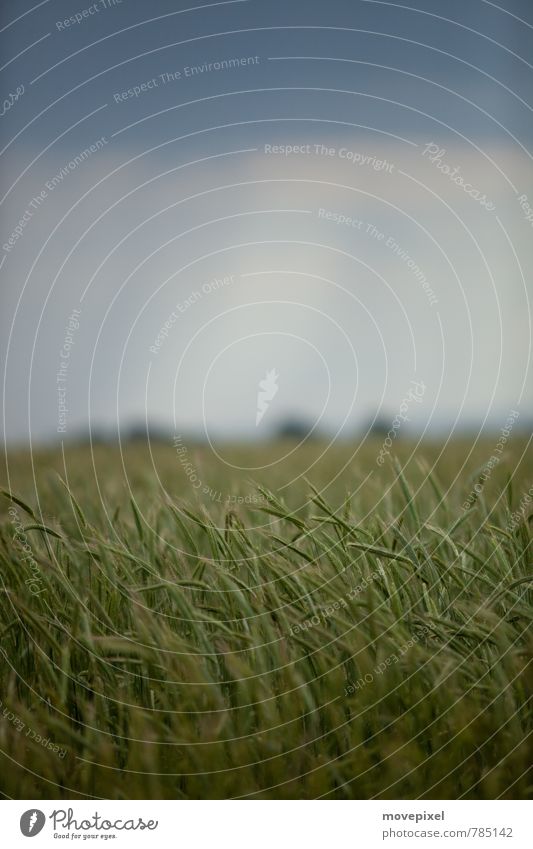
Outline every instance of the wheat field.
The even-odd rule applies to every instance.
[[[280,446],[229,446],[234,472],[204,447],[172,444],[80,445],[54,450],[9,453],[3,468],[0,543],[2,652],[0,734],[2,794],[16,798],[212,799],[531,798],[531,729],[533,581],[530,511],[533,464],[528,439],[515,436],[496,464],[490,464],[494,442],[488,439],[414,445],[399,440],[393,458],[378,468],[379,439],[324,449],[319,441],[291,450],[285,464],[271,462]]]

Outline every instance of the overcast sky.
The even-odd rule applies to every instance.
[[[533,10],[528,0],[396,3],[352,0],[262,0],[201,4],[166,0],[77,2],[2,0],[3,113],[2,118],[0,353],[4,391],[4,435],[9,441],[62,439],[91,426],[112,428],[145,419],[212,438],[265,437],[290,416],[327,432],[348,435],[376,415],[389,420],[407,402],[409,427],[415,431],[502,425],[513,408],[530,419],[532,389],[530,313],[533,211],[532,152]],[[256,425],[259,392],[272,396]],[[413,385],[423,386],[421,401],[406,400]]]

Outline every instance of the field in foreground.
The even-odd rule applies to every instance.
[[[280,464],[275,448],[234,447],[216,462],[206,448],[129,445],[121,453],[114,447],[72,447],[65,453],[12,454],[4,471],[0,537],[0,619],[2,660],[0,678],[0,791],[12,798],[530,798],[533,794],[531,759],[533,620],[532,509],[533,460],[526,439],[516,439],[489,469],[494,443],[411,446],[398,443],[398,460],[376,467],[377,445],[339,447],[322,457],[320,444],[303,446]]]

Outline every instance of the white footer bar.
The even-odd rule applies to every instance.
[[[68,845],[135,847],[222,849],[298,849],[352,849],[382,847],[434,847],[506,847],[510,849],[529,849],[533,846],[532,823],[533,803],[525,801],[155,801],[10,801],[1,802],[2,845],[9,847],[27,846],[42,847]]]

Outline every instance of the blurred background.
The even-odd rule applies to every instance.
[[[529,0],[400,3],[348,0],[292,2],[243,0],[194,5],[170,0],[77,2],[3,0],[0,23],[2,44],[0,346],[3,386],[3,440],[10,445],[133,435],[150,428],[153,434],[214,442],[266,440],[280,434],[349,439],[370,429],[388,431],[395,420],[402,433],[438,436],[500,430],[513,409],[520,428],[531,427],[531,279],[533,204],[531,105],[533,14]]]

